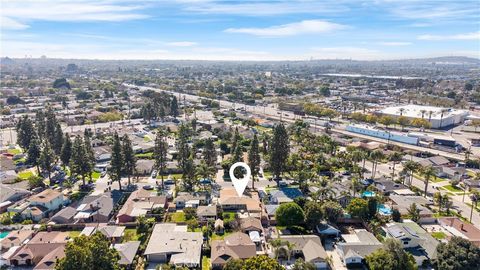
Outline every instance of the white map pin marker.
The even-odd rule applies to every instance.
[[[229,174],[232,182],[239,197],[241,197],[250,179],[251,174],[251,170],[249,166],[246,163],[242,162],[237,162],[230,167]],[[243,178],[239,179],[235,177],[234,172],[234,170],[238,167],[243,167],[246,171],[246,173]]]

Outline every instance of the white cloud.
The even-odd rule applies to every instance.
[[[2,16],[0,18],[0,27],[1,29],[12,30],[22,30],[28,28],[29,26],[27,25],[12,19],[8,17]]]
[[[230,14],[250,16],[268,16],[286,14],[312,14],[341,13],[349,10],[348,6],[335,0],[329,1],[320,1],[291,0],[287,1],[225,1],[220,3],[215,1],[198,1],[198,3],[193,3],[191,2],[183,7],[187,11],[206,14]]]
[[[378,44],[385,46],[407,46],[413,44],[410,42],[381,42]]]
[[[133,2],[118,0],[80,0],[76,1],[60,0],[55,1],[51,0],[2,0],[2,25],[5,20],[9,26],[13,25],[13,29],[25,29],[29,22],[38,20],[47,21],[122,21],[147,18],[148,16],[140,12],[148,6],[137,4]]]
[[[230,28],[225,30],[225,32],[230,33],[240,33],[249,34],[257,36],[272,37],[277,37],[297,35],[305,34],[318,33],[324,33],[342,29],[346,28],[346,26],[321,20],[304,20],[304,21],[263,28]]]
[[[449,40],[476,40],[480,41],[480,31],[477,32],[467,33],[451,35],[433,35],[427,34],[418,36],[417,39],[422,40],[436,41]]]
[[[177,42],[171,42],[167,43],[167,45],[177,47],[189,47],[197,45],[197,43],[195,42],[184,41],[181,41]]]

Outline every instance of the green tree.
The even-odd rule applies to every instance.
[[[341,205],[338,202],[334,201],[327,201],[322,204],[322,208],[323,216],[329,221],[333,223],[337,223],[338,218],[343,216],[343,209]]]
[[[309,229],[314,230],[317,225],[322,221],[323,215],[321,204],[313,201],[308,201],[305,205],[304,210],[305,208],[305,224],[307,225]]]
[[[315,270],[317,269],[315,265],[314,264],[310,262],[305,262],[302,258],[298,258],[300,259],[297,259],[291,269],[292,270]]]
[[[374,197],[370,197],[367,202],[368,206],[368,218],[371,219],[375,217],[377,213],[378,202],[377,198]]]
[[[369,157],[372,163],[372,179],[374,179],[376,175],[377,168],[378,162],[382,160],[385,156],[382,150],[373,150],[375,151],[371,152]]]
[[[190,156],[187,160],[185,164],[185,168],[182,175],[183,185],[186,191],[193,191],[194,188],[197,183],[196,173],[194,164],[193,157]]]
[[[110,178],[113,181],[117,181],[119,185],[119,189],[121,190],[122,189],[121,182],[122,169],[124,162],[122,154],[122,147],[120,139],[117,133],[115,132],[113,139],[112,153],[111,155],[110,168],[108,171]]]
[[[164,187],[164,175],[166,172],[167,158],[168,148],[168,144],[166,140],[166,136],[164,131],[159,131],[156,135],[154,150],[153,155],[155,162],[155,167],[158,171],[161,178],[161,182],[162,190]]]
[[[123,172],[127,175],[128,181],[128,186],[132,185],[130,181],[131,175],[135,174],[136,168],[136,157],[134,153],[131,141],[127,134],[125,134],[122,139],[122,154],[124,166],[123,167]]]
[[[366,261],[368,266],[370,270],[416,270],[417,266],[414,257],[410,254],[405,251],[398,240],[392,239],[387,239],[385,242],[383,247],[366,256]]]
[[[289,138],[286,130],[283,124],[279,124],[274,127],[273,133],[273,137],[269,147],[270,151],[270,165],[272,169],[274,175],[277,182],[277,186],[279,186],[279,180],[283,171],[285,170],[285,166],[289,153],[290,146],[289,145]]]
[[[456,270],[477,269],[480,265],[480,248],[476,246],[468,240],[463,238],[454,236],[448,243],[441,243],[437,247],[437,258],[434,263],[436,269],[443,270]]]
[[[368,203],[365,199],[359,198],[353,198],[348,205],[346,209],[351,216],[354,217],[365,219],[367,217],[368,213]]]
[[[42,151],[40,146],[41,146],[39,141],[35,136],[30,142],[30,146],[29,146],[27,154],[27,158],[26,163],[37,167],[37,172],[40,173],[39,164],[40,166],[39,160],[41,155],[41,151]]]
[[[39,159],[39,163],[42,170],[47,172],[48,178],[51,182],[51,172],[52,172],[55,160],[55,155],[53,151],[49,142],[45,141],[42,148]]]
[[[254,189],[254,187],[255,177],[259,174],[260,168],[261,157],[260,156],[259,144],[258,139],[256,134],[255,134],[253,139],[251,142],[250,147],[248,153],[248,164],[251,170],[252,182],[252,189]]]
[[[242,269],[243,270],[249,270],[253,269],[260,270],[283,270],[283,268],[275,259],[268,257],[264,255],[259,255],[261,256],[256,256],[248,259],[244,261],[244,265]]]
[[[388,157],[391,162],[393,163],[392,170],[392,179],[395,180],[395,170],[396,164],[400,163],[401,162],[403,158],[403,154],[400,152],[395,151]]]
[[[305,217],[304,211],[302,209],[299,205],[293,202],[289,203],[285,203],[280,205],[275,214],[275,215],[278,225],[283,226],[294,226],[303,224]]]
[[[31,141],[35,136],[35,132],[34,128],[33,123],[29,118],[27,115],[26,115],[19,119],[19,120],[16,126],[17,136],[17,144],[25,151],[26,151],[30,148]]]
[[[85,155],[82,165],[83,167],[83,173],[89,177],[90,181],[92,181],[92,175],[91,173],[94,167],[96,159],[95,160],[95,155],[93,150],[91,140],[90,142],[90,137],[89,133],[85,133],[83,137],[83,144]]]
[[[380,117],[378,120],[379,123],[385,125],[386,128],[391,125],[396,123],[396,122],[395,118],[394,118],[390,116],[385,115],[385,116]]]
[[[436,169],[432,166],[426,166],[421,169],[420,172],[424,179],[425,186],[424,189],[424,197],[426,197],[427,196],[428,186],[431,179],[432,178],[436,175]]]
[[[176,97],[174,96],[173,95],[170,105],[170,115],[174,117],[177,117],[179,115],[178,106],[178,102]]]
[[[111,245],[109,239],[100,232],[98,232],[88,237],[83,235],[75,238],[71,241],[67,243],[65,250],[65,257],[58,260],[55,266],[55,270],[89,270],[93,269],[112,270],[117,270],[121,268],[118,262],[120,260],[120,256],[116,250]]]
[[[64,136],[60,123],[57,122],[55,126],[53,137],[53,141],[52,145],[53,149],[54,150],[56,155],[59,156],[61,153],[62,148],[64,140]]]
[[[38,187],[42,187],[44,186],[43,177],[34,175],[32,175],[27,179],[28,181],[28,185],[30,189],[32,189]]]
[[[76,135],[72,147],[71,156],[69,165],[72,177],[76,177],[78,176],[82,177],[83,185],[85,185],[85,178],[86,174],[84,170],[85,166],[82,164],[86,161],[85,160],[86,155],[84,145],[83,147],[83,142],[82,138],[78,135]]]
[[[60,154],[60,159],[64,168],[65,168],[65,166],[69,164],[71,158],[72,152],[72,142],[67,132],[65,135],[65,137]]]
[[[411,220],[415,222],[417,222],[420,218],[420,211],[415,203],[412,203],[408,209],[407,210]]]
[[[212,139],[211,138],[207,138],[205,141],[204,152],[204,159],[208,166],[212,167],[216,166],[217,162],[217,156],[214,144]]]

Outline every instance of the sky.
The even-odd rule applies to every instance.
[[[273,0],[269,1],[251,0],[238,1],[192,0],[153,0],[149,1],[113,0],[0,0],[0,26],[1,32],[0,55],[19,58],[47,56],[51,58],[102,59],[150,59],[231,60],[291,60],[336,59],[375,60],[420,58],[444,56],[464,56],[480,58],[480,1],[476,0],[317,0]]]

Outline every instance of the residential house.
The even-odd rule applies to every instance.
[[[205,205],[207,202],[207,197],[204,195],[198,195],[192,194],[185,192],[179,192],[177,196],[173,201],[177,209],[182,209],[186,207],[191,207],[196,208],[200,205]]]
[[[339,236],[341,232],[341,231],[332,225],[325,222],[321,222],[320,224],[316,226],[316,232],[322,236]]]
[[[373,252],[378,249],[382,247],[382,243],[371,233],[364,229],[356,229],[353,234],[341,234],[343,241],[336,244],[336,249],[344,265],[348,267],[363,267],[365,257]]]
[[[217,206],[215,205],[211,205],[207,206],[198,206],[197,211],[196,209],[197,217],[200,221],[212,221],[216,220],[217,216]]]
[[[121,242],[126,228],[125,226],[105,225],[101,225],[97,227],[97,231],[101,232],[104,235],[112,242],[115,243],[119,243]]]
[[[265,205],[265,210],[267,214],[268,220],[268,224],[272,226],[276,225],[275,214],[276,211],[280,205],[273,205],[269,204],[271,205]]]
[[[138,174],[143,176],[151,174],[154,166],[155,161],[154,160],[144,159],[138,159],[136,163],[136,171]]]
[[[387,237],[393,238],[401,242],[404,249],[413,255],[415,259],[418,266],[423,265],[431,260],[436,259],[437,255],[436,249],[439,243],[439,242],[423,229],[416,223],[410,220],[406,220],[402,223],[391,223],[387,224],[382,228],[385,232]]]
[[[50,252],[42,258],[39,262],[33,269],[34,270],[54,270],[57,260],[58,260],[65,257],[65,245],[61,245]]]
[[[9,261],[10,265],[16,266],[21,265],[33,266],[37,264],[51,252],[55,250],[60,247],[65,246],[69,238],[68,232],[39,232],[27,243],[20,248],[10,257]]]
[[[199,267],[201,263],[201,255],[203,240],[203,236],[201,232],[187,232],[187,226],[181,226],[170,223],[163,223],[155,225],[144,254],[149,262],[156,263],[168,263],[176,266]]]
[[[250,217],[242,218],[240,220],[240,227],[241,231],[245,233],[249,233],[253,231],[255,231],[261,234],[263,233],[263,227],[261,223],[260,219],[254,217],[248,216]]]
[[[54,222],[56,224],[66,224],[73,223],[74,221],[74,216],[75,216],[77,212],[76,208],[70,206],[66,206],[68,207],[65,207],[55,214],[50,220],[50,222]]]
[[[16,230],[9,232],[5,237],[0,240],[1,250],[3,252],[4,252],[12,247],[17,246],[21,246],[24,242],[32,237],[34,232],[33,230]]]
[[[32,196],[27,199],[28,206],[24,208],[20,207],[20,213],[23,219],[30,219],[38,223],[40,220],[49,216],[49,214],[57,210],[67,203],[68,199],[65,198],[61,192],[51,189],[47,189],[37,194]]]
[[[167,200],[165,196],[159,196],[152,192],[147,190],[139,189],[131,193],[129,197],[117,214],[117,223],[121,223],[132,222],[136,220],[140,216],[148,214],[154,209],[159,208],[165,209],[167,204]]]
[[[468,240],[478,247],[480,247],[480,230],[472,224],[463,221],[456,217],[445,217],[437,219],[440,226],[441,226],[452,235],[461,237]]]
[[[383,195],[388,196],[393,193],[404,193],[403,190],[405,190],[410,191],[410,190],[406,185],[399,183],[393,181],[388,179],[383,179],[379,180],[375,180],[374,182],[374,186],[378,192],[382,193]]]
[[[292,257],[303,257],[306,262],[309,262],[315,265],[316,269],[327,269],[328,265],[327,260],[328,256],[325,250],[322,245],[321,240],[318,236],[314,235],[283,235],[279,238],[284,241],[288,241],[289,243],[293,244]]]
[[[18,188],[11,185],[8,185],[0,184],[0,191],[1,189],[0,198],[0,213],[3,213],[9,206],[18,201],[29,196],[31,192],[27,190],[22,188]]]
[[[112,246],[116,249],[120,256],[119,264],[124,267],[128,269],[130,269],[134,261],[134,259],[138,251],[141,242],[139,241],[132,241],[128,242],[119,244],[115,244]]]
[[[417,207],[420,211],[420,217],[424,218],[428,218],[433,216],[433,212],[424,205],[429,205],[434,203],[429,201],[428,200],[421,196],[410,196],[394,195],[390,195],[389,198],[392,202],[392,208],[396,208],[400,213],[402,215],[409,215],[408,210],[410,206],[414,203],[415,203]]]
[[[77,213],[74,218],[76,223],[91,223],[96,222],[107,223],[111,218],[113,214],[113,210],[117,205],[123,194],[117,190],[96,195],[90,195],[84,198],[80,204],[77,208]]]
[[[220,269],[231,259],[247,259],[256,256],[256,246],[247,234],[241,232],[237,232],[232,234],[225,237],[224,240],[213,240],[211,244],[211,263],[213,269]]]
[[[239,197],[236,192],[234,188],[225,188],[220,191],[220,196],[218,201],[224,211],[246,211],[251,214],[255,214],[261,215],[262,209],[260,200],[257,192],[244,192],[243,196]]]

